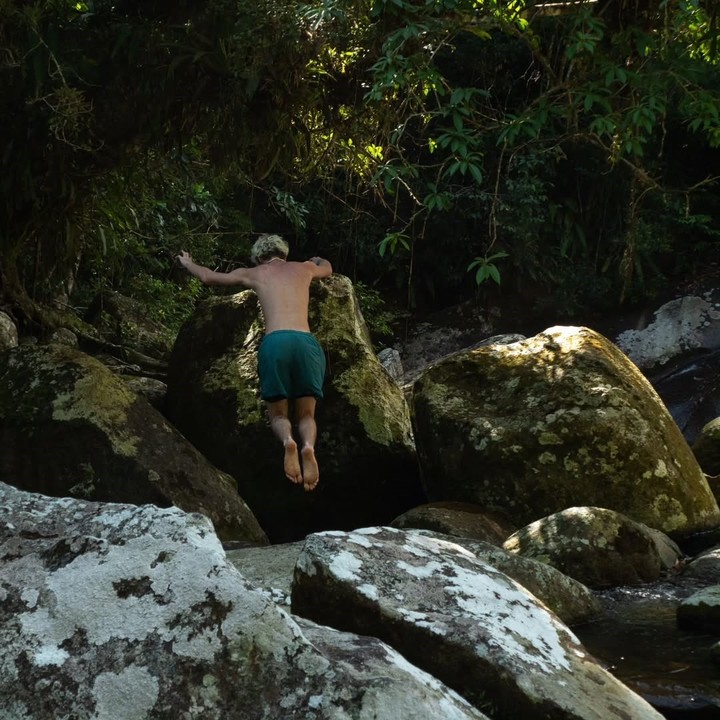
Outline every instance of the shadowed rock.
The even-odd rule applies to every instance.
[[[336,274],[311,286],[310,324],[324,348],[328,361],[324,400],[319,403],[317,452],[320,468],[320,484],[311,494],[288,481],[284,474],[282,448],[270,430],[258,391],[257,350],[265,332],[256,297],[251,291],[210,299],[201,305],[180,331],[169,365],[167,405],[169,418],[214,464],[237,479],[240,492],[273,542],[288,542],[302,538],[311,531],[330,528],[350,528],[370,524],[389,523],[395,516],[424,501],[407,404],[401,390],[385,371],[375,355],[349,279]]]
[[[0,476],[17,487],[54,496],[70,496],[93,500],[165,506],[175,505],[187,511],[201,512],[211,518],[219,535],[225,539],[267,543],[267,538],[253,515],[238,493],[233,479],[215,468],[153,407],[99,362],[79,351],[62,345],[22,346],[0,356]]]

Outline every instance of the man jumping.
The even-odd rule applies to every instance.
[[[258,351],[258,367],[262,397],[266,404],[272,429],[284,446],[284,472],[292,482],[303,485],[307,492],[317,487],[319,472],[314,448],[317,435],[315,416],[316,401],[323,398],[323,385],[326,361],[322,348],[310,330],[308,320],[309,290],[312,280],[332,275],[332,267],[329,261],[316,256],[305,262],[287,261],[288,245],[280,236],[267,234],[259,237],[251,250],[251,260],[256,267],[235,269],[227,273],[213,271],[195,263],[185,250],[176,257],[186,270],[206,285],[238,285],[251,289],[257,294],[265,323],[265,335]],[[301,444],[300,455],[292,433],[290,417],[290,400],[294,405],[294,415]]]

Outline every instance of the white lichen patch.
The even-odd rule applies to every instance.
[[[193,631],[192,622],[176,624],[172,630],[168,625],[168,615],[175,606],[202,606],[208,599],[205,585],[197,581],[202,577],[217,583],[217,563],[222,561],[222,549],[213,533],[203,538],[192,522],[186,525],[188,543],[179,543],[165,552],[165,561],[158,562],[158,541],[150,535],[128,536],[124,545],[103,546],[100,552],[86,552],[47,575],[43,593],[47,598],[42,606],[21,614],[17,618],[30,643],[34,637],[41,648],[39,661],[57,663],[61,658],[58,648],[81,630],[90,644],[101,645],[115,639],[140,642],[157,633],[175,645],[175,651],[181,655],[211,658],[218,652],[217,633]],[[217,601],[230,611],[233,600]],[[134,523],[128,519],[124,531],[131,529]],[[110,518],[115,513],[108,513],[105,520],[112,525]],[[160,532],[164,526],[159,521],[157,528]],[[154,509],[156,516],[165,512]],[[117,514],[126,515],[129,509]]]
[[[493,627],[493,634],[484,641],[515,661],[545,673],[571,670],[571,665],[565,645],[580,642],[558,620],[535,602],[521,586],[489,568],[487,572],[476,572],[456,566],[454,580],[447,584],[445,589],[453,598],[458,607],[478,621],[479,625]]]
[[[42,667],[54,665],[59,666],[65,663],[66,660],[70,657],[69,653],[65,650],[56,646],[42,645],[34,652],[34,663],[38,666]]]
[[[357,587],[357,591],[361,594],[373,601],[377,601],[379,599],[380,595],[378,587],[374,585],[366,583],[362,583]]]
[[[159,694],[159,681],[147,669],[136,665],[130,665],[118,673],[102,673],[97,676],[93,688],[93,693],[96,699],[95,720],[128,720],[147,717],[157,701]]]
[[[654,472],[654,475],[659,478],[666,478],[668,475],[668,470],[666,465],[662,458],[658,459]]]
[[[361,569],[363,564],[359,557],[351,552],[346,550],[342,550],[333,558],[328,567],[329,571],[339,580],[353,581],[360,579],[358,574]]]
[[[696,592],[682,602],[683,606],[703,607],[712,608],[715,612],[720,606],[720,585],[714,585],[700,590]]]
[[[402,608],[398,608],[399,615],[405,620],[419,628],[426,630],[435,636],[444,637],[450,635],[450,628],[445,619],[441,616],[439,617],[422,612],[418,612]]]
[[[431,561],[424,565],[414,565],[401,560],[396,563],[399,570],[403,571],[416,578],[422,579],[431,577],[435,574],[441,572],[445,566],[444,564],[435,560]]]

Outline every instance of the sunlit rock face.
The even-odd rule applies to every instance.
[[[382,642],[294,620],[251,586],[227,560],[207,518],[178,510],[93,503],[23,493],[0,482],[0,717],[16,720],[71,718],[78,720],[166,720],[180,718],[210,720],[294,720],[488,720],[484,715],[439,681],[414,666]]]
[[[720,511],[696,460],[665,406],[639,370],[607,339],[588,328],[554,327],[522,342],[480,348],[442,362],[426,372],[416,384],[413,397],[415,434],[426,488],[430,499],[464,501],[503,511],[519,527],[571,506],[596,506],[617,510],[638,521],[678,537],[719,525]]]
[[[309,536],[298,559],[292,593],[292,612],[340,629],[368,633],[389,643],[410,661],[447,683],[478,707],[493,707],[492,716],[597,720],[660,720],[661,716],[651,706],[608,673],[587,654],[575,635],[533,595],[501,572],[456,543],[413,532],[387,528],[368,528],[354,532],[326,532]]]
[[[320,467],[320,484],[312,494],[289,482],[283,472],[283,449],[271,432],[258,391],[257,351],[265,330],[255,294],[247,291],[230,296],[212,298],[201,305],[181,330],[170,360],[167,401],[168,415],[177,426],[211,461],[237,479],[239,490],[274,543],[301,539],[309,532],[320,529],[343,528],[390,522],[394,517],[424,500],[407,403],[402,391],[382,367],[375,354],[349,278],[334,275],[311,286],[310,323],[328,358],[324,397],[317,406],[318,440],[316,449]]]
[[[24,345],[0,356],[0,478],[17,487],[54,496],[70,496],[89,500],[178,506],[187,511],[201,512],[211,518],[222,539],[267,543],[267,539],[254,516],[238,494],[233,479],[210,464],[160,413],[97,360],[77,350],[64,345],[53,344],[42,346]]]

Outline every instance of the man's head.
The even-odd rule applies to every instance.
[[[251,250],[250,258],[254,265],[259,265],[273,258],[279,258],[284,260],[288,257],[289,248],[288,244],[281,236],[274,234],[262,234],[254,244]]]

